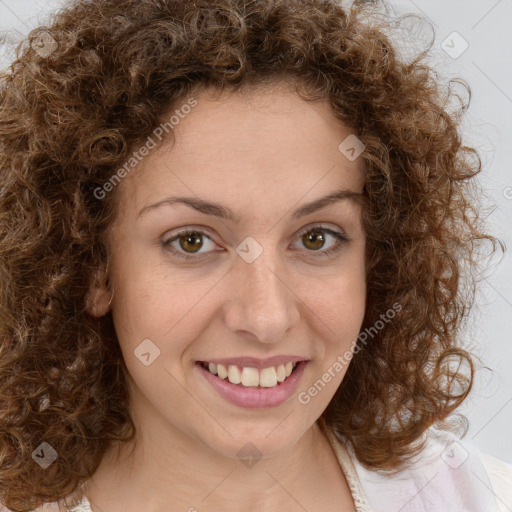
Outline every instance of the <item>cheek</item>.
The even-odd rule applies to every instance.
[[[337,280],[330,283],[329,290],[311,297],[308,303],[316,318],[317,329],[324,333],[324,338],[334,345],[345,345],[357,337],[363,321],[365,310],[365,302],[366,290],[364,281],[352,280],[350,282]]]
[[[119,255],[115,262],[115,292],[116,300],[114,305],[119,321],[123,320],[134,329],[134,334],[143,335],[146,329],[155,336],[162,338],[172,333],[171,329],[178,325],[181,329],[182,322],[187,322],[187,316],[208,292],[215,283],[214,279],[203,276],[194,277],[190,272],[181,271],[163,263],[159,250],[151,249],[157,256],[146,254],[142,252],[138,253],[135,247],[127,246],[123,251],[119,251]]]
[[[146,373],[143,366],[145,362],[154,361],[155,365],[151,363],[151,370],[162,365],[173,373],[179,367],[192,340],[196,339],[205,328],[209,312],[205,310],[205,298],[215,282],[210,278],[193,279],[178,272],[171,276],[169,272],[160,272],[153,266],[150,272],[146,265],[139,264],[138,271],[125,272],[124,276],[131,276],[120,283],[116,302],[113,308],[114,325],[122,352],[129,371],[136,379],[143,378]],[[149,353],[150,357],[142,355]]]
[[[363,251],[360,247],[357,252],[353,253],[339,268],[328,277],[316,282],[307,295],[307,304],[314,313],[319,325],[324,325],[323,329],[327,338],[337,343],[356,338],[358,334],[363,321],[366,304],[366,280]]]

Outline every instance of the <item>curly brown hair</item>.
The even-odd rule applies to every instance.
[[[135,428],[127,407],[126,369],[110,313],[96,319],[87,312],[87,293],[108,268],[107,232],[118,212],[115,190],[100,201],[95,193],[160,124],[162,114],[201,87],[236,90],[246,85],[264,85],[287,79],[305,100],[328,99],[337,118],[364,142],[365,202],[363,217],[367,238],[367,305],[362,330],[373,327],[392,303],[401,305],[400,313],[373,336],[370,344],[359,343],[344,379],[322,418],[351,444],[359,461],[370,469],[396,470],[421,449],[417,442],[431,425],[447,431],[458,427],[447,419],[469,394],[474,376],[473,355],[461,347],[459,330],[473,305],[481,241],[488,241],[494,253],[498,240],[483,231],[475,176],[482,166],[475,149],[463,146],[459,132],[460,112],[450,112],[437,75],[424,61],[428,51],[405,63],[385,31],[388,22],[366,6],[342,7],[338,0],[76,0],[54,15],[50,26],[34,29],[16,51],[16,59],[0,78],[0,293],[1,297],[0,394],[0,501],[12,510],[23,511],[70,495],[95,472],[112,441],[133,440]],[[30,455],[45,440],[59,453],[58,459],[42,473]],[[453,356],[469,366],[469,375],[447,364]],[[42,38],[53,48],[47,56],[31,43]]]

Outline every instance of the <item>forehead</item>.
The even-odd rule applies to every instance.
[[[337,120],[327,99],[308,103],[289,87],[276,86],[271,88],[253,88],[235,92],[204,89],[185,99],[175,104],[171,110],[162,116],[164,122],[174,116],[173,130],[174,140],[169,137],[152,150],[120,184],[121,202],[125,208],[138,211],[149,202],[163,198],[165,194],[198,196],[254,209],[263,206],[262,202],[282,201],[287,198],[293,202],[303,197],[313,198],[328,193],[334,189],[344,188],[360,192],[364,183],[361,158],[351,161],[337,148],[353,132]],[[184,109],[183,105],[195,105]]]

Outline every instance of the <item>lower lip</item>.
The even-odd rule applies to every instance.
[[[297,387],[308,361],[300,361],[297,365],[291,375],[282,382],[273,387],[269,388],[244,387],[230,383],[227,379],[222,379],[206,370],[199,362],[195,364],[199,371],[219,394],[232,404],[246,408],[260,408],[275,407],[285,402],[293,393]]]

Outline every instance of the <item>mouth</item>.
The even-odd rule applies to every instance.
[[[198,361],[196,362],[210,373],[237,386],[255,388],[270,388],[282,385],[294,372],[299,362],[294,362],[290,361],[286,363],[259,369],[255,367],[223,364],[204,361]]]
[[[297,358],[293,361],[285,362],[281,356],[277,361],[253,362],[253,366],[240,366],[236,364],[224,364],[220,362],[196,361],[194,366],[197,370],[197,374],[201,376],[211,389],[230,403],[243,408],[266,408],[279,406],[290,400],[293,394],[299,385],[309,360]],[[280,363],[276,366],[268,366],[269,362]],[[254,366],[263,366],[258,369]]]

